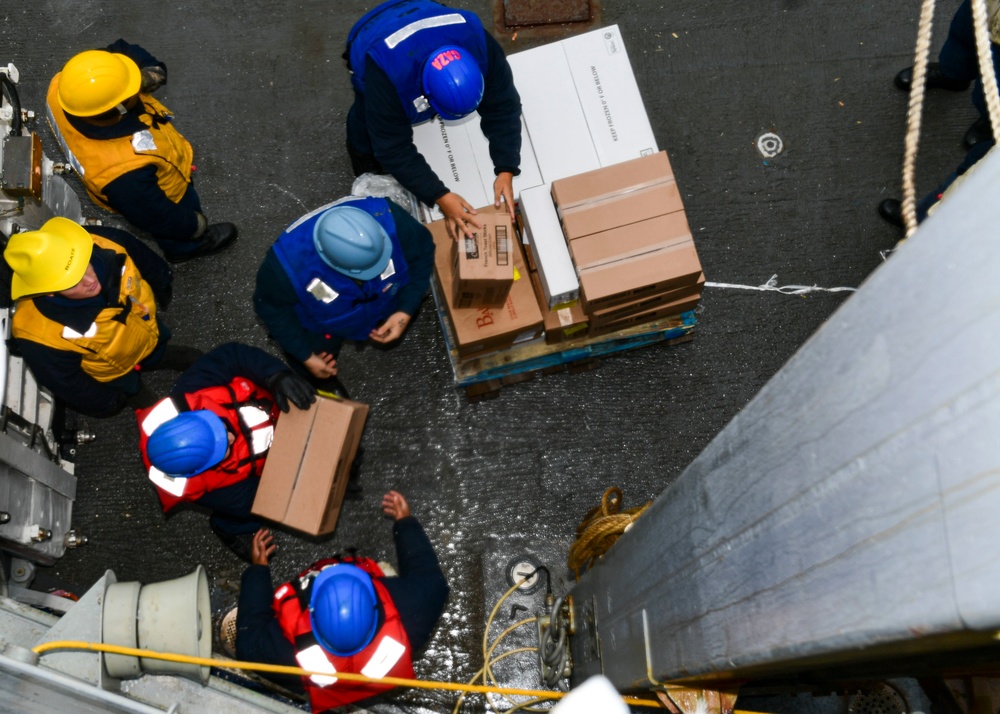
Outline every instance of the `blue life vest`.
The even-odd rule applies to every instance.
[[[485,31],[477,15],[468,11],[448,8],[429,0],[390,0],[367,12],[351,30],[347,47],[353,87],[362,95],[365,90],[365,60],[369,55],[391,80],[412,125],[431,119],[435,113],[425,101],[421,77],[424,64],[433,51],[444,45],[457,45],[467,50],[476,61],[485,77],[488,63]]]
[[[324,206],[301,218],[286,229],[273,246],[274,253],[294,287],[298,297],[296,312],[304,328],[323,334],[333,334],[355,340],[367,340],[371,331],[397,310],[399,289],[408,283],[408,271],[388,202],[382,198],[360,198],[348,197]],[[335,206],[349,206],[361,209],[372,215],[389,235],[393,249],[389,264],[381,276],[359,283],[328,266],[315,250],[313,235],[315,223],[324,212]]]

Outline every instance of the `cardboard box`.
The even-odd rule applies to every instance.
[[[572,240],[618,227],[636,223],[669,213],[683,213],[683,203],[676,183],[671,181],[568,209],[559,213],[566,238]]]
[[[674,302],[693,297],[700,297],[705,283],[704,274],[701,274],[695,283],[671,289],[663,292],[641,297],[635,300],[607,308],[596,310],[588,316],[591,324],[596,329],[641,313],[649,312]]]
[[[514,280],[503,308],[456,308],[452,299],[453,279],[451,253],[453,240],[448,234],[443,221],[437,221],[427,226],[436,244],[435,259],[435,268],[446,310],[456,341],[455,348],[463,359],[477,356],[541,337],[543,329],[542,314],[529,280],[528,273],[518,241],[512,241],[512,255],[514,267]]]
[[[666,152],[662,151],[650,155],[568,177],[552,182],[553,199],[561,213],[566,210],[596,201],[614,197],[636,190],[676,181]]]
[[[279,418],[252,509],[253,514],[312,535],[323,535],[333,532],[337,522],[352,463],[355,457],[368,411],[367,405],[351,401],[319,397],[308,410],[300,410],[292,404],[289,412]]]
[[[525,234],[541,279],[548,308],[553,309],[558,305],[576,300],[579,295],[579,282],[551,196],[550,186],[545,185],[523,191],[521,195],[520,210],[524,220]]]
[[[578,301],[568,306],[551,310],[547,308],[545,295],[538,272],[532,271],[530,275],[533,287],[541,308],[544,321],[545,339],[546,343],[553,344],[586,335],[590,317],[584,312],[582,304]]]
[[[584,270],[627,258],[652,252],[692,240],[689,224],[683,211],[672,213],[624,226],[574,239],[569,241],[569,249],[578,271]]]
[[[683,313],[696,307],[700,300],[700,293],[693,296],[679,299],[644,312],[635,314],[617,321],[599,326],[591,323],[588,333],[589,337],[601,336],[640,325]]]
[[[603,308],[628,302],[673,288],[694,283],[703,272],[693,241],[686,240],[681,243],[636,256],[615,260],[580,271],[581,293],[585,310],[590,313]]]
[[[487,203],[491,202],[494,192],[493,186],[496,178],[495,169],[489,150],[489,141],[481,131],[481,118],[475,113],[476,120],[465,125],[478,167],[484,192],[487,194]],[[512,179],[515,202],[519,200],[520,191],[543,183],[532,143],[529,139],[523,115],[521,121],[521,131],[522,141],[520,155],[520,173]]]
[[[481,229],[473,229],[473,237],[463,236],[453,242],[454,305],[458,308],[483,307],[503,307],[513,282],[513,264],[512,253],[516,240],[509,214],[492,210],[479,211],[477,218],[482,225]]]

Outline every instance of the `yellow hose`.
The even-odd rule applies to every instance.
[[[225,660],[151,651],[108,644],[66,640],[48,642],[37,645],[31,650],[40,655],[50,651],[68,649],[93,651],[211,667],[222,667],[301,676],[319,675],[329,677],[329,673],[311,671],[297,667]],[[546,690],[537,690],[431,681],[392,677],[372,678],[359,674],[338,672],[335,677],[349,682],[372,683],[421,689],[433,689],[485,694],[490,693],[518,695],[548,700],[562,699],[568,693]],[[624,702],[632,705],[664,708],[659,701],[623,695]]]

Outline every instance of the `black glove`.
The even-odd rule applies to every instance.
[[[315,389],[306,379],[290,370],[286,370],[274,374],[267,379],[267,386],[272,393],[279,408],[283,412],[289,412],[289,401],[300,409],[307,409],[316,399]]]

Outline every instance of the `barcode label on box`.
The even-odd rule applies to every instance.
[[[505,266],[509,264],[509,257],[508,234],[506,226],[496,226],[496,233],[497,258],[496,262],[498,266]]]

